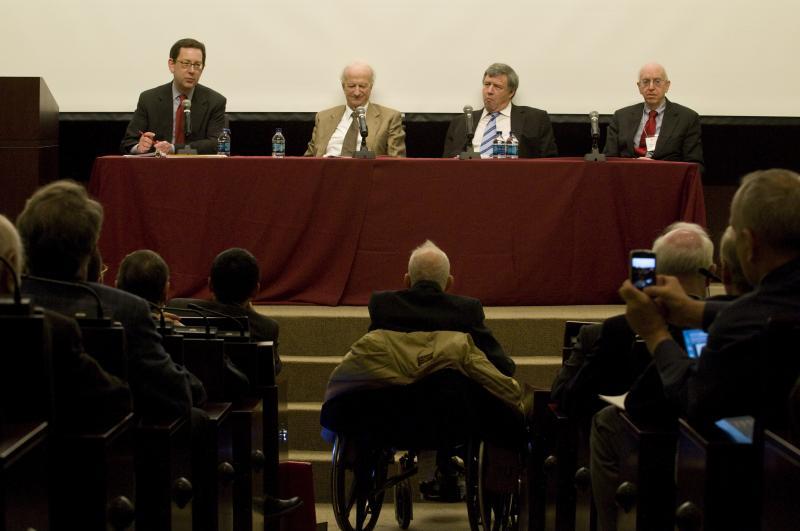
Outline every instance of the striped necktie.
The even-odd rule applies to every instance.
[[[498,111],[491,113],[491,118],[487,124],[480,147],[480,151],[481,157],[491,156],[492,145],[496,135],[496,118],[501,113]]]

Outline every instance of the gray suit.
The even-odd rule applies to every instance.
[[[699,164],[702,170],[704,164],[701,137],[701,128],[698,114],[691,109],[672,102],[667,99],[661,126],[653,158],[657,160],[692,162]],[[644,102],[616,110],[607,131],[607,137],[604,152],[607,156],[636,157],[634,149],[640,140],[634,138],[643,116]]]
[[[128,154],[133,146],[139,142],[140,132],[154,132],[157,140],[171,141],[174,119],[172,89],[172,82],[141,92],[136,108],[120,145],[122,153]],[[209,88],[202,85],[196,85],[192,96],[191,117],[192,132],[186,139],[186,144],[201,154],[215,154],[217,149],[217,139],[224,126],[226,103],[225,97]]]

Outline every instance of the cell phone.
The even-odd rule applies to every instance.
[[[630,281],[639,289],[643,289],[648,286],[654,285],[656,281],[656,255],[653,251],[639,249],[630,252]]]

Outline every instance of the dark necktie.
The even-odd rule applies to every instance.
[[[648,119],[642,132],[640,139],[639,146],[635,148],[635,151],[638,156],[645,156],[647,152],[646,138],[649,136],[654,136],[656,133],[656,120],[658,113],[656,110],[651,110],[649,113]]]
[[[181,94],[179,97],[180,101],[178,106],[176,110],[175,121],[174,119],[175,127],[175,145],[181,145],[185,144],[184,112],[183,103],[186,98],[187,97]]]
[[[351,111],[350,118],[351,116],[351,123],[349,128],[347,131],[343,141],[341,155],[343,157],[352,157],[356,148],[357,140],[357,120],[355,112]]]

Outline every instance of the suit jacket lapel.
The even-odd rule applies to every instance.
[[[625,133],[624,141],[627,146],[631,156],[635,156],[635,148],[640,141],[634,137],[641,121],[644,110],[644,103],[641,104],[636,105],[625,118],[624,135]]]
[[[659,151],[660,146],[664,146],[674,130],[677,120],[677,113],[669,100],[666,100],[666,105],[664,113],[654,156],[657,158],[657,154]]]
[[[379,128],[381,112],[380,107],[375,104],[370,104],[367,109],[366,118],[368,130],[367,145],[368,150],[375,151],[375,144],[376,134]],[[357,134],[357,148],[360,147],[360,134]]]
[[[174,115],[172,104],[172,82],[163,85],[158,94],[158,106],[160,110],[154,121],[158,126],[154,131],[156,134],[156,140],[165,140],[172,142]]]

